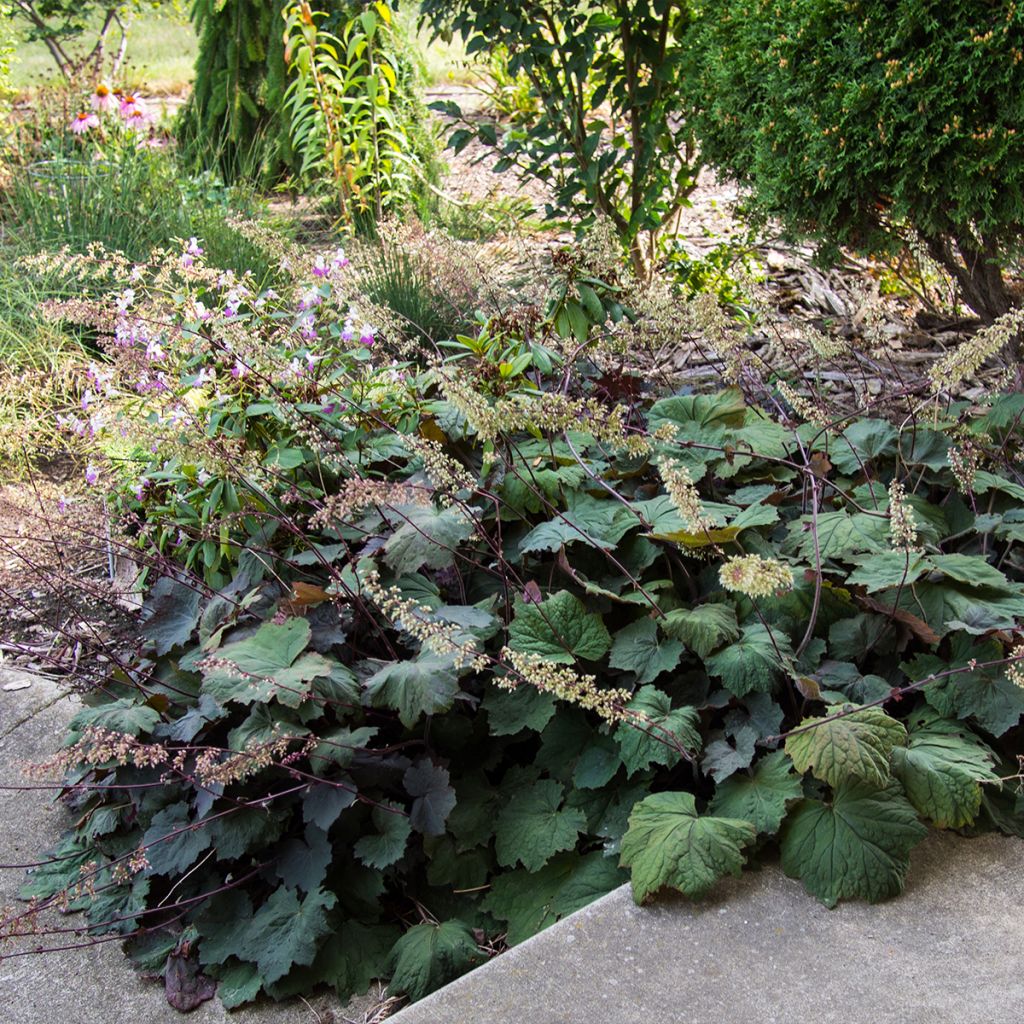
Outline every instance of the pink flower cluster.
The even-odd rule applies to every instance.
[[[90,100],[91,110],[79,112],[68,125],[73,134],[80,135],[100,126],[100,114],[113,110],[116,102],[116,109],[125,124],[133,130],[139,130],[150,122],[151,118],[142,100],[136,95],[111,89],[103,83],[99,83]]]
[[[200,246],[197,238],[194,236],[189,239],[181,258],[181,264],[183,268],[188,268],[193,266],[196,259],[204,254],[204,249]]]
[[[329,259],[323,254],[319,254],[315,257],[312,269],[313,277],[322,279],[328,278],[335,272],[348,266],[350,262],[343,248],[339,247]]]

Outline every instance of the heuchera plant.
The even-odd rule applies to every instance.
[[[638,379],[599,373],[588,359],[493,322],[490,345],[469,343],[454,357],[398,361],[351,306],[342,254],[303,267],[294,289],[280,295],[208,268],[192,243],[154,268],[136,268],[129,295],[119,280],[107,368],[97,371],[98,432],[144,463],[121,488],[141,532],[140,558],[164,568],[146,600],[143,648],[86,698],[61,752],[40,773],[60,776],[76,822],[26,884],[32,906],[4,923],[14,933],[54,904],[83,911],[89,935],[123,935],[130,957],[150,972],[216,980],[225,1006],[331,986],[342,999],[388,977],[391,991],[417,998],[629,879],[639,903],[668,888],[696,898],[748,862],[781,853],[782,868],[829,907],[844,899],[882,900],[902,891],[912,849],[931,827],[1024,835],[1018,759],[1024,709],[1018,623],[1024,611],[1023,395],[1000,395],[979,406],[904,393],[901,429],[879,415],[822,419],[821,408],[751,362],[729,364],[737,385],[707,394],[654,395]]]

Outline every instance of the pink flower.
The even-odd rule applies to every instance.
[[[315,257],[312,269],[312,273],[315,278],[328,278],[334,272],[348,266],[349,261],[343,248],[339,247],[329,258],[324,254],[319,254]]]
[[[148,114],[143,103],[140,98],[132,94],[123,94],[120,100],[120,114],[125,120],[130,122],[139,120],[144,121],[148,119]]]
[[[92,112],[79,112],[72,121],[69,126],[72,133],[76,135],[82,135],[90,129],[98,127],[100,123],[97,115]]]
[[[196,257],[203,255],[204,250],[198,243],[198,239],[194,236],[190,238],[186,248],[182,256],[181,261],[182,266],[186,268],[193,266]]]
[[[125,116],[126,123],[133,131],[141,131],[147,122],[147,116],[137,109]]]
[[[372,347],[375,341],[375,334],[374,330],[371,326],[364,324],[361,329],[360,334],[360,343],[367,347]]]
[[[112,101],[112,96],[110,88],[103,83],[99,83],[96,88],[90,101],[92,108],[97,111],[106,111],[111,107]]]
[[[85,473],[85,481],[90,486],[95,486],[99,479],[99,470],[91,464],[87,466]]]
[[[303,338],[309,341],[315,340],[318,336],[315,326],[314,314],[310,312],[303,317],[299,324],[300,333]]]

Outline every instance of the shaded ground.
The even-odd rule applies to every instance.
[[[123,560],[113,559],[106,534],[108,517],[100,494],[77,486],[74,482],[36,472],[26,481],[0,486],[0,607],[5,613],[6,627],[0,642],[0,656],[5,664],[61,675],[74,675],[74,686],[87,686],[107,669],[109,655],[129,649],[136,635],[132,576],[125,572]]]

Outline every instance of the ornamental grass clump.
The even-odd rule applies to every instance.
[[[144,261],[70,261],[111,294],[91,311],[103,350],[90,374],[92,465],[113,482],[114,542],[147,572],[141,644],[128,656],[104,650],[109,668],[72,721],[64,749],[42,770],[74,812],[73,825],[28,876],[25,905],[3,912],[4,941],[33,931],[32,947],[71,945],[44,914],[49,907],[80,911],[84,942],[121,938],[130,957],[181,1001],[180,977],[230,1006],[329,986],[343,999],[385,978],[393,995],[417,998],[630,879],[638,902],[671,888],[695,898],[747,863],[773,857],[825,905],[900,894],[913,848],[931,827],[1024,834],[1019,788],[1024,690],[1019,684],[1024,600],[1021,394],[997,394],[974,406],[935,396],[924,379],[831,416],[827,426],[796,420],[778,397],[783,369],[745,358],[733,387],[662,395],[622,362],[617,377],[588,358],[599,337],[556,346],[558,305],[528,338],[496,319],[462,347],[408,358],[366,310],[345,257],[289,250],[284,279],[271,287],[208,264],[201,238]],[[974,476],[958,491],[953,443],[977,448]],[[63,317],[90,313],[83,303],[52,310]]]

